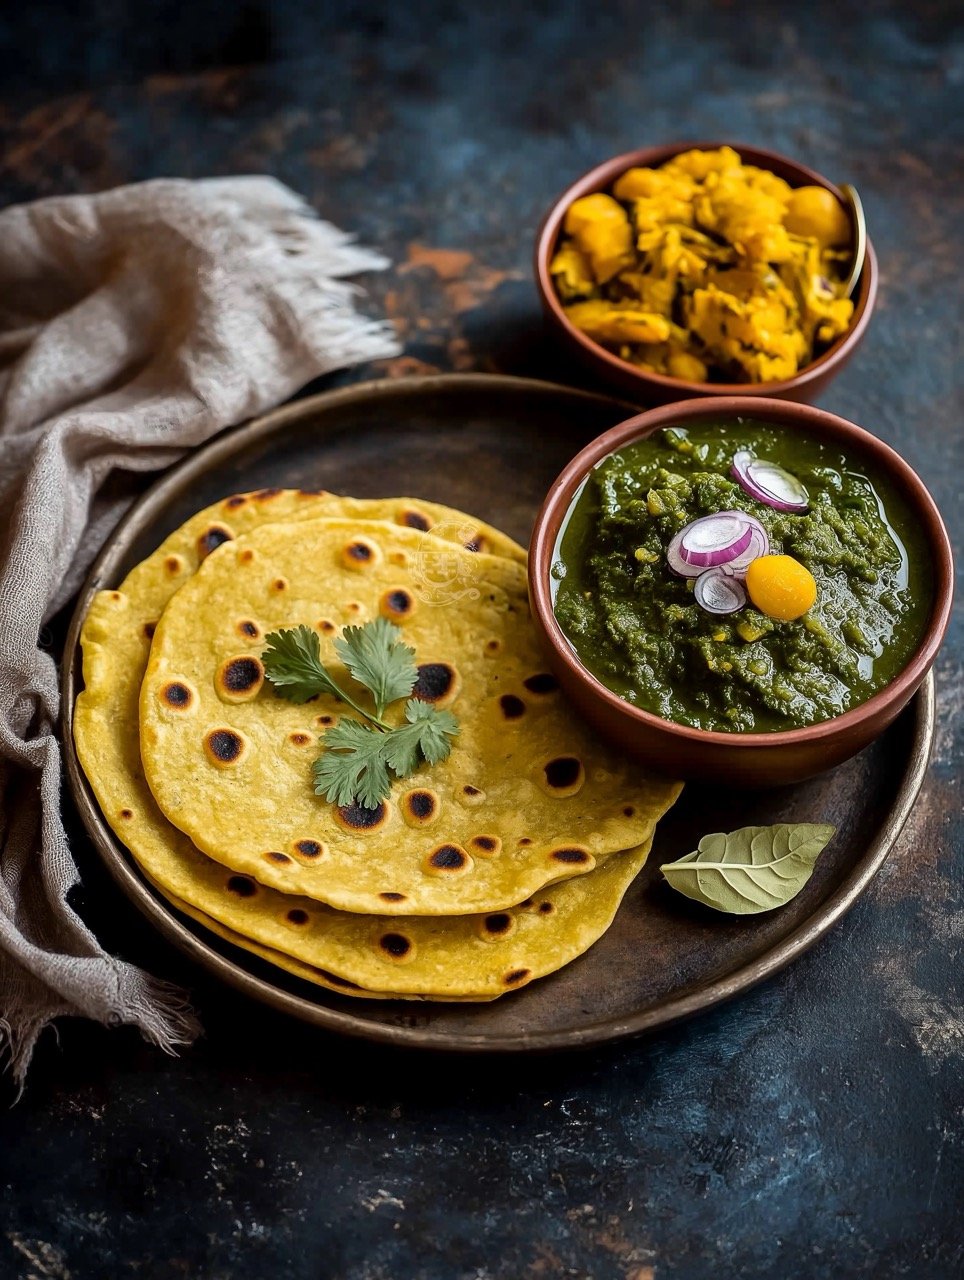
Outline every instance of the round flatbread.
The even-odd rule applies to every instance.
[[[163,561],[171,554],[188,553],[209,513],[200,513],[128,576],[118,591],[102,591],[94,599],[82,632],[85,688],[75,704],[74,731],[78,754],[105,817],[152,884],[180,909],[226,939],[314,984],[355,997],[473,1001],[492,999],[570,962],[606,930],[623,894],[645,858],[645,848],[626,852],[587,876],[556,884],[532,902],[487,925],[484,917],[378,919],[335,911],[311,899],[291,896],[240,879],[199,852],[158,810],[143,775],[138,742],[138,697],[156,621],[183,579],[166,573]],[[399,957],[400,944],[393,940],[387,950],[379,939],[396,932],[413,944]],[[251,505],[247,519],[261,507]]]
[[[616,855],[590,875],[555,884],[524,905],[502,912],[451,918],[403,917],[370,917],[334,910],[312,900],[287,895],[232,875],[195,852],[175,867],[166,856],[152,859],[148,879],[178,908],[226,940],[281,967],[297,977],[345,995],[375,999],[391,998],[471,1002],[492,1000],[566,966],[596,942],[609,927],[625,893],[646,861],[651,843]]]
[[[529,616],[524,568],[506,559],[445,546],[417,531],[370,521],[323,519],[264,526],[214,551],[171,600],[156,628],[140,701],[141,753],[148,782],[159,808],[201,851],[233,870],[287,893],[299,893],[347,911],[375,914],[452,915],[499,911],[520,902],[557,880],[584,874],[614,852],[645,843],[676,793],[675,783],[653,778],[600,741],[565,703],[547,670]],[[350,679],[333,653],[333,638],[344,625],[376,618],[397,597],[410,606],[396,615],[420,668],[416,695],[449,707],[459,718],[459,733],[449,759],[395,784],[390,798],[376,810],[335,806],[313,791],[311,766],[319,751],[318,736],[346,710],[330,695],[299,706],[283,699],[258,674],[267,634],[302,624],[316,629],[325,661],[346,685]],[[238,662],[245,666],[244,688],[230,677]],[[401,703],[388,714],[401,719]]]

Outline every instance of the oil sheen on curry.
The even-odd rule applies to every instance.
[[[925,544],[899,491],[858,456],[844,456],[836,446],[779,426],[740,419],[662,430],[611,455],[595,468],[575,499],[557,543],[552,570],[555,614],[584,666],[627,701],[666,719],[707,731],[777,732],[814,724],[856,707],[897,676],[919,646],[932,605],[933,583]]]

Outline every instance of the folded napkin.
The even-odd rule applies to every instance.
[[[354,289],[340,278],[388,264],[315,216],[298,196],[269,177],[240,177],[199,181],[157,180],[96,195],[53,198],[0,211],[0,1047],[21,1086],[39,1032],[59,1014],[85,1015],[108,1025],[133,1024],[167,1051],[190,1041],[198,1028],[181,992],[106,954],[65,899],[78,877],[59,813],[61,759],[55,732],[59,707],[56,662],[41,644],[44,623],[70,598],[137,488],[130,473],[162,468],[221,429],[277,404],[317,375],[356,362],[397,353],[390,329],[359,315],[353,307]]]

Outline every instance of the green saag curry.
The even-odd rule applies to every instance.
[[[552,568],[555,615],[581,660],[602,682],[635,705],[674,722],[709,730],[760,732],[790,729],[822,721],[860,704],[898,675],[918,647],[932,604],[933,586],[926,545],[902,497],[884,476],[869,474],[860,457],[844,457],[836,446],[779,426],[739,420],[662,430],[611,455],[593,471],[574,502],[557,544]],[[793,557],[814,576],[817,600],[800,619],[782,622],[761,612],[751,603],[722,617],[706,611],[694,598],[693,579],[676,576],[667,564],[667,548],[676,534],[691,521],[718,512],[748,512],[766,529],[771,552]],[[782,511],[753,498],[730,473],[734,454],[741,449],[779,464],[806,485],[810,506],[802,513]]]

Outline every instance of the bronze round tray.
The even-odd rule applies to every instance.
[[[636,1035],[711,1007],[770,976],[812,945],[856,902],[891,851],[921,787],[934,731],[934,689],[932,677],[884,737],[848,763],[807,783],[759,793],[692,784],[659,827],[650,861],[627,895],[611,929],[588,953],[558,973],[489,1004],[354,1001],[301,981],[223,941],[174,909],[147,884],[99,811],[72,747],[72,707],[81,683],[79,631],[94,591],[118,585],[129,569],[193,512],[231,493],[270,486],[323,487],[360,496],[413,495],[455,506],[489,520],[524,543],[546,490],[565,462],[591,438],[636,410],[617,401],[534,381],[490,375],[454,375],[354,385],[295,403],[223,435],[172,469],[136,503],[99,557],[80,596],[68,635],[63,674],[63,733],[70,786],[91,839],[120,887],[163,934],[202,966],[256,999],[327,1029],[388,1043],[460,1051],[541,1050],[588,1045]],[[658,865],[691,851],[705,833],[780,821],[832,822],[838,829],[805,889],[787,906],[770,914],[743,918],[718,915],[673,893],[659,878]],[[838,964],[848,965],[845,949],[838,948]]]

